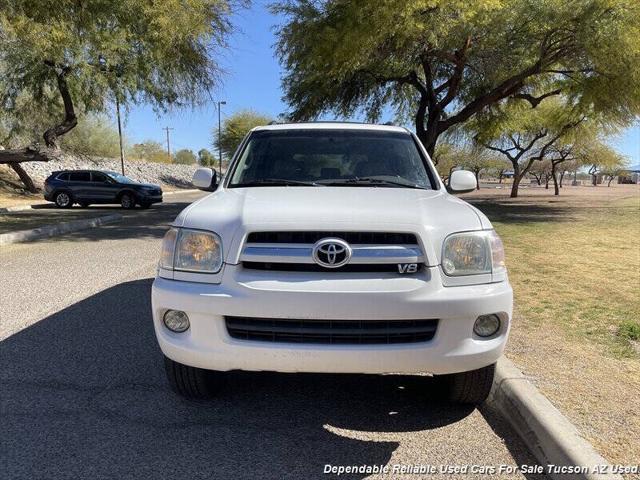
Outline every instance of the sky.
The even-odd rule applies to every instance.
[[[236,30],[229,40],[230,50],[221,53],[220,63],[225,72],[220,85],[213,93],[211,102],[199,108],[177,110],[158,115],[148,106],[134,106],[127,112],[124,127],[126,136],[131,144],[153,139],[166,145],[166,133],[162,128],[171,127],[170,140],[172,152],[185,147],[195,152],[203,148],[213,150],[213,130],[217,131],[218,119],[216,101],[227,101],[222,107],[221,115],[223,123],[225,117],[239,110],[250,109],[275,117],[288,109],[282,98],[283,94],[280,81],[282,70],[274,54],[273,44],[277,41],[272,27],[280,21],[267,10],[265,1],[256,1],[251,8],[235,15],[234,22]],[[629,158],[629,164],[634,165],[640,164],[640,122],[609,141],[611,145]],[[388,118],[383,118],[382,122],[393,119],[390,113]]]

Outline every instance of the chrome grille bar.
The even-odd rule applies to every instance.
[[[259,243],[247,243],[242,252],[240,262],[292,263],[302,263],[311,264],[315,263],[312,257],[313,244],[291,244],[277,243],[273,244]],[[348,264],[381,264],[404,263],[424,263],[424,257],[419,245],[384,245],[356,244],[351,246],[353,254]]]

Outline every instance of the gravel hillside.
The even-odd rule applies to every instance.
[[[189,165],[167,164],[133,160],[125,162],[125,174],[135,180],[146,183],[153,183],[165,186],[187,188],[191,187],[191,178],[198,165]],[[121,168],[119,159],[80,157],[64,154],[59,159],[46,162],[26,162],[21,164],[35,182],[37,186],[42,187],[43,182],[53,171],[69,169],[85,169],[108,170],[120,172]],[[21,184],[16,174],[6,166],[2,166],[2,177],[13,180],[10,183]]]

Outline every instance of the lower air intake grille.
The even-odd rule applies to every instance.
[[[432,340],[436,332],[438,319],[412,320],[308,320],[243,317],[225,317],[226,326],[230,336],[237,339],[268,342],[324,344],[352,344],[356,345],[373,344],[393,344],[426,342]]]

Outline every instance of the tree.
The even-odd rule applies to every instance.
[[[175,152],[174,163],[181,164],[193,164],[197,163],[197,158],[195,154],[189,149],[182,149]]]
[[[617,166],[605,168],[601,172],[607,180],[607,187],[609,187],[614,179],[622,174],[625,170],[624,166],[620,165],[622,166]]]
[[[91,114],[85,118],[81,118],[77,127],[62,138],[61,142],[61,149],[70,153],[103,157],[117,157],[119,154],[119,138],[117,129],[109,121],[104,115]]]
[[[199,150],[198,153],[198,163],[202,166],[211,166],[211,167],[215,165],[215,158],[211,152],[207,149],[202,148],[204,149]]]
[[[508,160],[503,157],[498,159],[497,156],[487,170],[493,175],[498,178],[499,183],[502,184],[506,172],[510,169],[512,165]]]
[[[592,185],[597,187],[597,179],[599,174],[623,168],[626,163],[626,158],[611,147],[599,138],[594,138],[587,142],[578,154],[580,159],[584,165],[589,165],[588,173],[592,178]]]
[[[145,102],[160,110],[173,106],[197,103],[215,86],[221,70],[210,54],[223,46],[230,30],[231,0],[191,0],[187,6],[173,0],[104,2],[100,0],[37,2],[26,0],[5,0],[0,11],[0,77],[5,86],[0,93],[0,109],[20,121],[20,99],[25,97],[41,111],[63,113],[42,133],[46,147],[55,151],[60,145],[60,138],[77,126],[79,113],[103,112],[115,98],[122,104]],[[51,151],[31,147],[23,150],[6,150],[0,153],[0,163],[11,163],[15,169],[19,162],[32,160],[47,161]]]
[[[457,168],[461,168],[473,172],[476,178],[478,191],[480,188],[480,176],[481,172],[504,166],[504,161],[492,152],[473,144],[441,142],[437,145],[434,157],[438,158],[438,162],[436,168],[442,179],[446,183],[452,171]]]
[[[490,150],[504,155],[511,163],[514,174],[510,197],[517,197],[520,183],[537,161],[542,161],[548,156],[555,143],[573,129],[585,121],[585,116],[578,114],[576,109],[567,104],[567,99],[549,99],[535,109],[529,108],[522,100],[514,99],[486,114],[479,115],[465,126],[465,131],[479,144]]]
[[[511,98],[521,98],[536,109],[544,99],[559,95],[570,97],[578,109],[585,107],[610,112],[630,120],[640,109],[640,4],[635,0],[548,0],[543,2],[527,0],[479,1],[458,0],[404,1],[282,0],[273,9],[287,18],[278,31],[277,53],[285,69],[283,87],[293,120],[311,119],[328,112],[349,117],[363,110],[371,121],[379,119],[385,106],[392,105],[401,121],[410,118],[420,139],[430,155],[434,154],[438,138],[450,129]]]
[[[128,153],[128,156],[135,159],[161,163],[170,163],[171,160],[168,156],[167,152],[159,142],[151,140],[147,140],[141,143],[134,144]]]
[[[218,142],[218,131],[216,126],[213,131],[213,144],[217,150],[221,148],[224,156],[230,158],[234,153],[247,133],[253,128],[257,126],[268,125],[272,120],[269,116],[258,113],[252,110],[241,110],[228,117],[224,122],[220,137],[220,142]]]
[[[502,165],[505,163],[495,154],[496,153],[478,146],[470,145],[462,151],[459,163],[461,167],[474,173],[477,185],[476,189],[480,190],[480,174],[483,172]]]
[[[540,186],[544,183],[547,190],[550,178],[551,180],[552,173],[551,160],[540,160],[542,161],[535,162],[529,170],[528,174],[534,177],[538,186]]]

